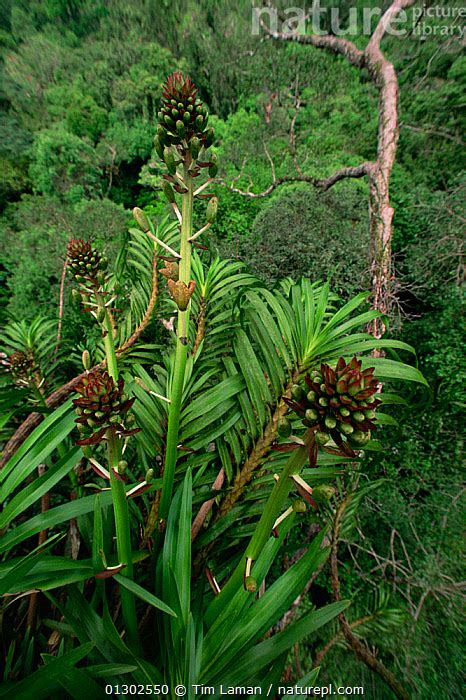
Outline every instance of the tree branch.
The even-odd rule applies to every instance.
[[[206,306],[207,304],[205,298],[201,295],[199,306],[199,312],[196,321],[196,334],[195,339],[192,350],[192,356],[195,356],[200,345],[205,336],[206,324]]]
[[[406,690],[399,682],[395,676],[370,650],[367,645],[355,636],[349,623],[344,613],[341,613],[338,617],[341,631],[346,641],[355,654],[358,659],[364,663],[371,670],[378,674],[382,679],[392,690],[400,700],[409,700],[409,696]],[[332,530],[332,541],[330,559],[331,580],[334,602],[341,601],[340,585],[338,571],[338,549],[340,532],[344,514],[351,500],[351,494],[348,494],[341,502],[335,514]]]
[[[201,529],[209,512],[210,512],[215,502],[215,497],[204,502],[201,506],[193,522],[191,530],[191,541],[194,541]],[[222,466],[212,486],[212,491],[217,491],[221,489],[223,485],[225,477],[225,471]]]
[[[414,132],[425,134],[432,134],[441,138],[444,138],[460,145],[464,146],[466,142],[458,135],[451,134],[450,132],[441,129],[437,129],[428,126],[422,127],[401,123],[400,128],[407,129]]]
[[[299,182],[304,182],[312,185],[322,191],[326,191],[339,181],[348,178],[360,178],[366,176],[373,163],[367,162],[357,166],[351,166],[340,169],[328,177],[320,179],[310,176],[303,175],[291,176],[285,176],[275,179],[270,186],[261,192],[257,193],[250,191],[245,191],[229,185],[223,180],[218,183],[227,187],[230,191],[252,199],[266,198],[276,189],[284,184]]]
[[[65,261],[63,266],[60,285],[59,298],[58,320],[57,329],[57,333],[56,346],[54,352],[54,356],[56,357],[58,352],[61,341],[62,323],[63,319],[64,299],[64,290],[68,260],[66,257]]]
[[[316,48],[322,48],[343,56],[353,65],[359,68],[363,67],[364,63],[364,52],[359,49],[350,41],[346,39],[332,35],[305,35],[294,32],[285,33],[273,31],[266,26],[264,22],[260,20],[262,28],[271,38],[286,41],[294,41],[301,44],[310,45]]]
[[[336,635],[329,640],[325,645],[316,655],[312,664],[313,668],[321,666],[322,661],[325,656],[335,644],[339,642],[343,638],[343,634],[340,630]],[[377,619],[378,615],[376,613],[374,614],[367,615],[350,623],[351,630],[353,630],[360,626]]]
[[[299,92],[299,87],[298,74],[296,77],[296,84],[295,89],[294,102],[295,112],[291,120],[289,138],[290,150],[293,160],[296,169],[301,177],[303,173],[297,159],[296,148],[296,140],[295,127],[296,123],[299,113],[302,102]]]
[[[260,24],[267,35],[274,40],[290,41],[323,49],[342,56],[352,65],[360,69],[367,69],[375,86],[379,92],[379,120],[377,158],[374,162],[361,165],[362,173],[354,176],[354,168],[339,171],[341,176],[320,189],[326,189],[344,177],[353,177],[368,176],[369,186],[370,247],[373,306],[384,314],[389,314],[393,301],[391,248],[393,209],[390,204],[389,193],[389,184],[391,173],[395,160],[399,134],[398,121],[398,82],[394,66],[384,55],[380,47],[380,43],[394,20],[401,11],[415,4],[416,0],[394,0],[380,19],[365,49],[360,51],[353,42],[341,37],[332,35],[307,35],[296,32],[285,32],[273,31],[260,18]],[[246,193],[236,190],[240,194],[253,198],[264,197],[271,193],[277,186],[290,182],[300,181],[319,186],[319,181],[307,176],[290,178],[280,178],[260,194]],[[380,318],[373,321],[369,329],[376,338],[380,338],[385,331],[385,325]]]

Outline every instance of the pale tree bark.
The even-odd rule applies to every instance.
[[[68,261],[66,257],[63,265],[61,278],[59,296],[58,322],[57,327],[57,335],[56,346],[54,352],[54,356],[57,356],[61,341],[62,325],[63,320],[64,300],[64,291],[66,276],[67,267]]]
[[[267,189],[260,193],[246,192],[230,186],[231,191],[253,198],[265,197],[282,184],[289,182],[306,182],[324,191],[343,179],[350,178],[367,177],[369,185],[369,217],[372,306],[387,316],[391,311],[393,292],[393,278],[391,252],[393,224],[393,209],[390,203],[390,178],[396,156],[399,132],[398,113],[398,83],[395,68],[381,50],[381,41],[400,12],[415,4],[416,0],[394,0],[380,19],[365,49],[360,51],[353,42],[341,37],[330,35],[306,35],[295,32],[285,33],[271,30],[261,21],[262,28],[272,39],[282,41],[293,41],[329,51],[342,56],[354,67],[367,70],[379,94],[377,158],[373,161],[363,163],[355,167],[343,168],[327,178],[319,179],[301,174],[275,179]],[[369,329],[376,338],[380,338],[386,330],[383,317],[373,321]]]
[[[390,313],[392,294],[392,271],[391,248],[393,225],[393,209],[390,204],[389,186],[391,173],[395,162],[399,134],[398,113],[398,81],[394,66],[384,55],[380,47],[380,43],[392,21],[401,10],[414,4],[416,0],[395,0],[382,17],[371,38],[364,52],[366,65],[374,83],[379,88],[379,122],[377,159],[368,172],[370,192],[370,218],[371,264],[373,303],[376,308],[386,314]],[[372,333],[379,338],[385,330],[383,321],[377,318],[373,323]]]

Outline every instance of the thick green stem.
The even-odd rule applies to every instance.
[[[165,460],[161,495],[158,514],[160,529],[163,530],[170,506],[172,497],[176,466],[180,416],[188,350],[190,304],[185,311],[178,310],[177,340],[174,369],[171,388]],[[187,191],[182,197],[182,213],[179,275],[179,279],[187,285],[190,281],[191,269],[191,251],[192,247],[189,239],[192,234],[193,190],[192,178],[188,171],[188,163],[184,169],[184,181]]]
[[[128,507],[124,483],[118,476],[118,463],[121,457],[120,446],[120,440],[113,429],[108,429],[107,436],[108,460],[115,521],[118,559],[120,563],[125,565],[121,573],[133,580],[133,571],[131,537]],[[133,594],[125,588],[120,587],[120,593],[123,615],[128,645],[136,654],[140,651],[140,647],[135,600]]]
[[[32,380],[30,386],[31,390],[41,406],[43,407],[47,407],[46,401],[44,396],[34,380]]]
[[[193,193],[193,182],[188,170],[188,166],[185,166],[184,180],[187,191],[182,197],[182,212],[181,235],[180,251],[181,259],[179,265],[179,279],[187,284],[189,283],[191,271],[191,252],[192,246],[189,240],[192,234]],[[187,311],[181,313],[188,313]]]
[[[104,343],[107,365],[107,369],[110,376],[117,382],[118,378],[118,369],[113,336],[113,330],[111,321],[103,300],[99,293],[95,293],[96,300],[97,301],[99,313],[102,309],[105,313],[104,319],[102,324],[104,331]]]
[[[131,534],[128,505],[124,483],[118,476],[118,464],[121,458],[121,449],[120,440],[114,429],[109,429],[106,434],[107,439],[108,461],[110,476],[116,533],[117,550],[119,562],[125,565],[121,573],[132,579],[133,573]],[[120,591],[123,619],[129,647],[136,653],[141,653],[134,595],[125,588],[120,587]],[[102,309],[106,312],[102,325],[104,329],[104,342],[108,372],[116,384],[118,380],[118,371],[111,320],[100,295],[96,294],[99,313]]]
[[[172,495],[176,465],[180,415],[183,388],[187,356],[187,346],[185,346],[178,337],[177,342],[175,360],[175,367],[171,392],[170,397],[170,402],[165,459],[161,496],[158,515],[159,522],[163,525],[168,515]]]
[[[271,535],[274,523],[280,514],[293,485],[292,477],[300,473],[309,456],[309,447],[314,437],[312,431],[308,431],[304,437],[304,445],[292,453],[279,478],[276,482],[265,507],[244,555],[255,561]]]

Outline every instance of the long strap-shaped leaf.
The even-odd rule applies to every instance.
[[[324,532],[315,539],[304,556],[278,579],[272,585],[261,598],[253,603],[236,625],[231,624],[226,636],[222,639],[218,632],[218,625],[214,624],[204,639],[204,653],[206,661],[205,673],[213,672],[220,673],[223,667],[226,676],[234,658],[238,658],[246,653],[248,648],[267,632],[277,619],[286,611],[303,589],[311,574],[324,562],[328,555],[328,549],[321,549]]]
[[[31,433],[19,449],[12,457],[0,472],[0,481],[4,482],[0,490],[0,502],[6,499],[37,467],[40,463],[44,462],[65,439],[75,426],[71,400],[67,402],[55,410]]]
[[[52,692],[60,686],[60,679],[67,671],[73,667],[90,653],[96,644],[90,641],[74,649],[55,659],[18,683],[12,684],[7,684],[2,688],[0,688],[0,697],[5,697],[14,698],[17,700],[29,700],[33,697],[39,700],[49,698]]]
[[[3,528],[16,517],[23,512],[50,490],[73,468],[77,461],[80,448],[74,446],[68,453],[48,470],[40,477],[28,485],[13,497],[0,515],[0,528]]]
[[[328,605],[306,615],[297,622],[291,625],[281,632],[260,643],[237,659],[234,668],[226,675],[223,669],[222,674],[215,674],[208,677],[201,676],[202,683],[221,686],[252,684],[260,678],[261,671],[272,663],[276,657],[291,649],[297,643],[334,618],[348,607],[350,601],[342,601]]]
[[[43,530],[51,528],[66,522],[71,519],[92,512],[95,507],[95,495],[78,499],[51,509],[45,513],[41,513],[22,523],[4,535],[0,539],[0,553],[7,551],[14,546]],[[103,507],[112,503],[111,491],[104,491],[101,495],[101,505]],[[160,488],[161,480],[159,479],[152,482],[150,492]],[[128,490],[133,486],[130,483]]]

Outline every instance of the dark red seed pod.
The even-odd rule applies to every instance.
[[[86,374],[76,387],[76,391],[80,394],[79,398],[72,400],[78,416],[75,420],[81,432],[85,433],[76,443],[80,445],[88,445],[97,444],[104,440],[107,430],[111,430],[120,435],[131,435],[139,431],[138,427],[129,430],[125,428],[125,421],[134,402],[135,398],[129,398],[124,393],[124,382],[121,378],[116,384],[107,371],[97,369]]]
[[[374,397],[378,387],[378,381],[374,376],[374,368],[360,369],[363,362],[354,356],[349,363],[340,357],[334,368],[325,363],[305,377],[305,386],[311,390],[306,393],[298,384],[292,388],[292,399],[284,398],[285,403],[300,416],[305,426],[315,431],[315,443],[325,450],[339,455],[355,457],[354,448],[364,446],[369,440],[370,432],[375,428],[376,408],[382,402]],[[357,434],[357,440],[352,439],[353,434]],[[336,447],[330,445],[332,439]]]

